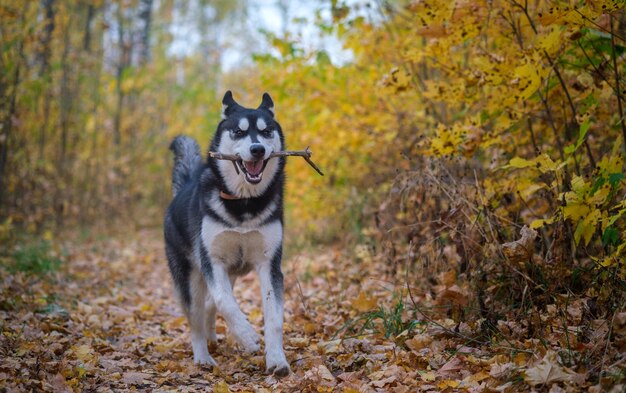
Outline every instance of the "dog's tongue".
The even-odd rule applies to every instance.
[[[249,174],[255,176],[260,174],[263,168],[263,161],[261,160],[259,161],[244,161],[244,165],[246,169]]]

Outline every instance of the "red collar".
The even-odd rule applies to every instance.
[[[227,193],[224,191],[220,190],[220,198],[224,199],[225,200],[240,200],[245,198],[238,197],[238,196]]]

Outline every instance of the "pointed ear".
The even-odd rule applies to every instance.
[[[230,115],[239,105],[233,98],[232,93],[229,89],[225,94],[222,101],[223,106],[222,109],[221,115],[222,119],[227,119]]]
[[[273,117],[274,113],[274,104],[272,99],[268,93],[264,93],[263,95],[262,102],[258,109],[264,109],[268,111],[272,114]]]

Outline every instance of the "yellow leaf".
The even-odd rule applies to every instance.
[[[250,320],[256,320],[261,318],[262,316],[261,310],[259,308],[255,308],[251,310],[248,316]]]
[[[539,169],[544,173],[550,171],[554,171],[558,169],[559,165],[556,164],[546,153],[542,154],[536,159],[539,164]]]
[[[73,351],[77,359],[83,362],[88,362],[93,359],[94,355],[94,350],[88,345],[81,345],[79,346],[74,348]]]
[[[214,387],[213,393],[230,393],[229,385],[224,381],[219,381]]]
[[[450,388],[455,388],[459,386],[460,382],[455,380],[444,380],[440,382],[437,385],[439,389],[443,390],[449,387]]]
[[[579,222],[574,235],[575,243],[578,245],[582,236],[585,245],[587,245],[591,239],[594,233],[598,223],[602,215],[599,209],[595,209],[581,221]]]
[[[431,371],[427,372],[421,373],[420,374],[421,379],[427,382],[430,382],[435,381],[436,377],[435,373]]]
[[[520,193],[525,200],[529,199],[530,197],[538,191],[545,188],[544,184],[531,183],[529,184],[525,182],[520,181],[517,187],[518,192]]]
[[[561,43],[561,30],[558,28],[553,28],[551,32],[539,38],[537,46],[540,48],[545,50],[549,54],[553,54],[557,52],[560,47]]]
[[[545,226],[543,225],[548,225],[553,223],[555,218],[553,217],[545,219],[537,219],[531,222],[530,227],[531,229],[535,229]]]
[[[520,90],[520,94],[519,94],[522,99],[527,99],[537,91],[541,84],[541,79],[535,65],[529,63],[515,68],[514,74],[517,80],[519,78],[519,83],[518,87]]]
[[[472,382],[479,382],[490,377],[490,375],[488,372],[484,371],[481,371],[476,374],[474,374],[469,377],[469,381]]]
[[[601,187],[594,193],[592,197],[589,198],[589,204],[597,206],[602,204],[605,202],[611,191],[611,186],[608,184],[606,184]]]
[[[369,311],[376,307],[377,301],[375,298],[367,296],[365,292],[361,291],[358,297],[352,301],[352,307],[356,310],[360,312],[364,312]]]
[[[317,329],[317,325],[313,323],[309,322],[308,322],[304,324],[304,332],[307,334],[313,334],[315,333]]]
[[[574,193],[580,196],[586,194],[589,187],[588,183],[585,182],[583,177],[576,175],[574,175],[571,182],[571,186]]]
[[[510,166],[514,168],[522,168],[531,167],[535,166],[535,162],[527,160],[519,157],[515,157],[510,160],[509,165]]]
[[[568,204],[562,208],[564,218],[570,218],[575,223],[579,221],[583,217],[587,215],[589,211],[589,205],[573,202]]]

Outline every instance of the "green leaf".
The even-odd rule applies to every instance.
[[[577,141],[575,145],[573,144],[569,145],[564,148],[564,152],[569,155],[573,153],[581,146],[585,139],[585,138],[590,126],[590,119],[587,119],[580,125],[579,130],[579,135]]]
[[[609,183],[613,188],[617,187],[617,186],[622,179],[624,179],[624,174],[622,173],[613,173],[608,176],[608,179]]]
[[[616,246],[619,242],[619,232],[616,228],[612,227],[607,227],[609,228],[606,228],[602,236],[602,242],[603,246],[612,245],[612,246]]]

